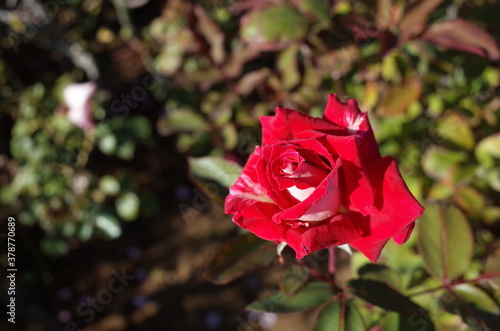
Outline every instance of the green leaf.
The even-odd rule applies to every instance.
[[[445,200],[451,197],[453,193],[453,187],[449,182],[443,181],[441,182],[436,182],[430,187],[429,192],[427,197],[432,200]]]
[[[92,236],[94,229],[93,225],[91,222],[87,221],[87,222],[82,223],[78,231],[78,232],[77,236],[79,240],[85,241],[89,240]]]
[[[425,310],[405,296],[386,284],[378,281],[365,279],[357,279],[349,281],[349,284],[356,295],[373,304],[387,310],[402,313],[410,316],[413,313]]]
[[[487,173],[487,180],[489,184],[492,189],[498,192],[500,192],[500,168],[492,168],[494,169],[489,169]]]
[[[106,236],[113,239],[119,237],[122,233],[120,225],[118,220],[113,216],[109,214],[101,214],[96,217],[95,222],[96,227],[106,234]]]
[[[158,121],[157,127],[159,134],[166,136],[174,134],[186,132],[201,131],[206,131],[209,127],[204,118],[199,114],[190,109],[169,109],[167,115],[163,118]]]
[[[219,65],[223,62],[225,58],[224,39],[225,36],[218,26],[212,19],[210,15],[200,6],[194,6],[194,13],[197,18],[199,32],[204,36],[206,40],[210,45],[210,54],[213,61],[218,65]]]
[[[469,52],[475,54],[488,58],[494,61],[500,60],[500,50],[494,38],[489,33],[478,26],[466,20],[460,19],[454,19],[437,22],[431,25],[422,36],[422,38],[441,47]]]
[[[440,304],[448,311],[455,314],[459,314],[468,325],[475,330],[478,329],[483,329],[487,326],[492,330],[496,330],[500,324],[500,313],[499,308],[495,301],[485,292],[476,286],[469,284],[461,284],[453,287],[452,292],[445,293],[440,299]]]
[[[112,155],[116,152],[117,144],[117,140],[115,135],[110,133],[110,134],[105,135],[102,139],[100,139],[98,144],[101,151],[102,152],[107,155]]]
[[[333,330],[344,331],[363,331],[367,330],[362,316],[358,310],[349,302],[347,302],[340,300],[331,303],[324,307],[320,312],[315,327],[314,331],[329,331]],[[341,307],[343,303],[344,307]]]
[[[471,284],[460,284],[453,287],[454,292],[458,295],[460,299],[468,303],[473,304],[477,308],[491,313],[498,314],[499,312],[499,308],[496,302],[483,290]]]
[[[320,23],[327,24],[330,22],[330,15],[329,13],[331,8],[327,0],[306,0],[304,1],[300,1],[296,3],[303,6],[307,14],[312,14]]]
[[[413,312],[410,316],[404,314],[391,312],[386,313],[382,321],[381,325],[383,331],[434,331],[435,329],[434,325],[428,313],[423,311]]]
[[[474,246],[474,242],[471,228],[466,218],[460,210],[452,205],[442,205],[434,203],[426,205],[426,211],[419,221],[417,221],[418,237],[418,246],[424,260],[424,265],[429,273],[433,276],[439,279],[448,280],[454,279],[462,275],[468,267],[472,259]]]
[[[399,314],[394,312],[386,312],[380,322],[381,330],[386,331],[431,331],[435,330],[434,326],[428,314],[424,313],[414,313],[409,316],[403,314]]]
[[[155,59],[155,68],[160,72],[165,75],[169,76],[176,72],[183,63],[183,51],[182,46],[177,43],[166,43],[161,49],[161,51]]]
[[[500,271],[500,241],[496,240],[491,246],[490,251],[486,259],[485,265],[484,269],[485,273],[499,273]],[[499,286],[500,288],[500,275],[499,277],[491,278],[491,281],[495,283],[498,289]]]
[[[203,98],[201,105],[201,110],[209,116],[211,122],[217,126],[221,126],[230,122],[233,111],[234,104],[239,100],[236,95],[229,93],[223,93],[211,91]]]
[[[405,113],[410,106],[410,105],[419,100],[420,96],[422,93],[422,82],[417,78],[408,78],[402,83],[391,87],[385,92],[379,105],[376,111],[379,116],[391,116]]]
[[[400,137],[403,133],[403,124],[404,126],[403,119],[399,116],[392,117],[387,117],[381,118],[378,124],[380,129],[376,131],[376,137],[377,141],[381,141],[388,140],[391,138],[395,138]],[[401,147],[400,144],[396,143],[394,147],[398,152]],[[406,148],[412,148],[409,144]],[[381,148],[388,148],[383,146],[382,144]],[[393,145],[390,146],[392,149]]]
[[[40,243],[42,251],[46,254],[48,255],[57,256],[62,256],[68,253],[69,249],[69,247],[67,243],[60,238],[54,237],[46,237],[48,238],[43,238]]]
[[[207,267],[206,274],[206,278],[210,281],[216,284],[226,284],[237,278],[254,271],[259,268],[268,265],[277,256],[275,243],[263,240],[250,233],[234,238],[226,243],[215,256]]]
[[[432,117],[436,117],[438,116],[444,111],[445,105],[442,95],[435,93],[436,94],[432,94],[428,95],[427,100],[428,107],[427,108],[427,113]]]
[[[481,76],[488,84],[490,86],[494,87],[498,87],[500,84],[500,72],[495,68],[490,66],[490,67],[485,68]]]
[[[262,85],[269,76],[271,72],[269,68],[262,68],[255,71],[251,71],[243,75],[238,81],[236,89],[237,93],[244,96],[249,94],[257,88],[257,87]]]
[[[375,3],[375,20],[380,30],[385,30],[389,28],[390,28],[391,24],[392,24],[391,15],[388,14],[394,9],[391,9],[392,5],[393,5],[392,0],[376,0]]]
[[[485,199],[481,193],[477,190],[468,186],[464,186],[466,187],[461,187],[457,189],[453,197],[458,206],[459,206],[464,210],[470,215],[476,215],[481,214],[485,207],[486,203]]]
[[[348,15],[352,10],[353,9],[351,4],[347,1],[341,1],[337,3],[336,4],[334,8],[334,13],[340,15]]]
[[[238,132],[233,123],[229,123],[225,125],[220,129],[220,132],[224,140],[224,149],[227,150],[232,150],[236,148],[238,144]]]
[[[116,195],[120,190],[120,185],[118,181],[114,176],[110,175],[106,175],[102,177],[101,177],[99,181],[99,188],[105,195],[112,196]]]
[[[428,312],[423,308],[405,296],[386,284],[373,280],[357,279],[349,282],[355,294],[368,302],[393,313],[386,314],[388,318],[383,319],[383,330],[420,331],[435,331],[434,326]]]
[[[360,56],[360,52],[364,50],[372,44],[370,44],[364,48],[359,49],[356,45],[348,45],[335,50],[332,50],[324,52],[315,57],[315,61],[317,64],[319,72],[331,72],[340,77],[344,76],[358,61]]]
[[[397,244],[393,241],[389,241],[383,249],[379,262],[385,263],[388,266],[399,275],[400,283],[402,285],[398,288],[405,289],[412,283],[412,279],[419,276],[418,275],[422,265],[422,257],[414,251],[413,247],[407,243],[401,246]],[[416,238],[413,235],[412,238]]]
[[[401,289],[402,283],[401,275],[395,271],[390,269],[385,266],[377,264],[366,264],[357,271],[361,279],[369,279],[384,283],[396,289]]]
[[[476,147],[475,154],[478,161],[484,166],[488,168],[492,168],[495,164],[495,159],[500,159],[500,133],[496,133],[485,138],[478,143]]]
[[[298,67],[297,61],[298,45],[293,45],[288,47],[279,53],[277,66],[280,74],[283,87],[287,90],[289,90],[296,86],[300,82],[301,76]]]
[[[185,133],[181,133],[177,138],[177,148],[179,152],[188,154],[193,155],[204,155],[213,148],[210,141],[210,137],[207,132],[197,131],[199,132]]]
[[[159,205],[159,197],[157,197],[157,194],[151,191],[147,190],[141,192],[140,199],[140,209],[139,214],[148,217],[154,216],[158,211],[160,206]]]
[[[326,302],[332,298],[334,291],[331,285],[323,282],[313,282],[310,283],[292,297],[286,297],[282,292],[277,292],[265,299],[254,301],[245,308],[247,309],[267,312],[276,313],[287,313],[305,310],[319,305]]]
[[[115,202],[115,207],[118,215],[124,220],[128,221],[132,221],[136,219],[139,213],[140,200],[136,194],[132,192],[127,192],[120,196]]]
[[[138,139],[143,140],[149,138],[151,135],[151,126],[147,118],[140,116],[134,116],[127,120],[124,125],[127,131],[132,135]]]
[[[490,225],[500,221],[500,207],[492,206],[487,206],[483,211],[481,217],[482,215],[482,218],[486,223]]]
[[[432,146],[427,149],[422,158],[422,167],[427,176],[436,180],[440,180],[451,174],[453,169],[456,169],[458,164],[463,161],[467,160],[468,156],[465,152],[456,152],[452,151],[440,146]]]
[[[306,267],[296,264],[291,265],[284,273],[281,279],[280,288],[283,293],[288,296],[292,296],[302,288],[303,288],[309,277],[309,273]]]
[[[306,18],[297,11],[292,8],[284,6],[274,6],[259,10],[255,10],[245,15],[241,20],[241,26],[240,33],[243,40],[255,46],[259,46],[270,49],[284,46],[286,44],[300,40],[306,36],[308,31],[308,23]]]
[[[116,155],[120,158],[126,160],[132,160],[134,156],[135,150],[136,145],[135,140],[129,139],[122,141],[116,151]]]
[[[429,14],[437,8],[443,0],[419,0],[411,2],[411,5],[406,8],[404,16],[398,26],[401,34],[400,39],[406,40],[410,38],[415,35],[419,34],[425,27],[428,19]]]
[[[194,158],[192,157],[188,158],[191,174],[197,178],[201,178],[207,180],[213,180],[219,183],[223,186],[227,188],[231,187],[241,173],[242,169],[238,164],[224,159],[225,158],[214,156],[207,156],[205,157]]]
[[[397,54],[393,53],[384,57],[381,62],[381,73],[384,80],[385,81],[392,83],[400,83],[402,79],[400,70],[399,70],[396,59],[396,55]]]
[[[383,331],[400,331],[399,326],[399,322],[400,318],[398,313],[392,312],[387,312],[383,317],[381,321],[380,326],[381,326]]]
[[[464,116],[458,113],[454,112],[447,112],[441,119],[438,124],[437,131],[440,136],[456,145],[461,147],[467,150],[473,150],[475,142],[473,133],[467,121]]]

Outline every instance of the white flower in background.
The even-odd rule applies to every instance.
[[[65,87],[63,94],[64,101],[68,109],[67,116],[71,123],[77,126],[86,132],[91,132],[94,128],[94,124],[91,112],[91,100],[96,90],[97,86],[95,82],[87,82],[85,83],[81,83],[71,84]]]
[[[258,324],[262,329],[267,330],[272,328],[276,325],[278,321],[278,317],[276,314],[272,313],[253,311],[249,311],[248,315],[248,319],[249,323],[259,322],[258,323]]]

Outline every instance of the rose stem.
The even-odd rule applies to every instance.
[[[335,280],[336,264],[336,260],[334,247],[329,247],[328,250],[329,255],[328,264],[328,271],[331,277],[333,284],[335,284]]]

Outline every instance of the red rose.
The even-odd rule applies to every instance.
[[[409,191],[402,178],[392,157],[381,156],[366,114],[360,111],[355,100],[351,99],[345,105],[334,95],[330,95],[323,118],[313,118],[289,109],[277,108],[275,116],[261,116],[263,131],[262,146],[256,147],[225,201],[225,213],[234,214],[233,221],[241,227],[266,240],[272,240],[278,243],[285,242],[295,250],[297,259],[321,249],[345,244],[349,244],[360,251],[372,261],[376,261],[382,248],[391,237],[399,244],[407,241],[413,229],[415,219],[422,215],[424,209]]]

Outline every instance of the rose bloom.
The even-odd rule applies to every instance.
[[[87,82],[85,83],[78,83],[67,85],[63,91],[64,101],[67,107],[67,116],[71,123],[72,123],[86,132],[91,132],[94,128],[94,124],[91,109],[91,101],[97,87],[96,82]]]
[[[414,221],[423,214],[424,209],[408,190],[392,157],[381,156],[366,114],[360,111],[355,100],[351,99],[344,104],[333,94],[329,96],[323,118],[314,118],[290,109],[276,108],[276,116],[262,116],[261,121],[263,129],[262,145],[255,148],[241,174],[230,190],[225,202],[225,213],[234,214],[233,222],[261,238],[287,244],[295,250],[298,259],[320,249],[348,244],[360,251],[373,262],[377,260],[384,245],[392,237],[398,245],[407,241],[414,227]]]

